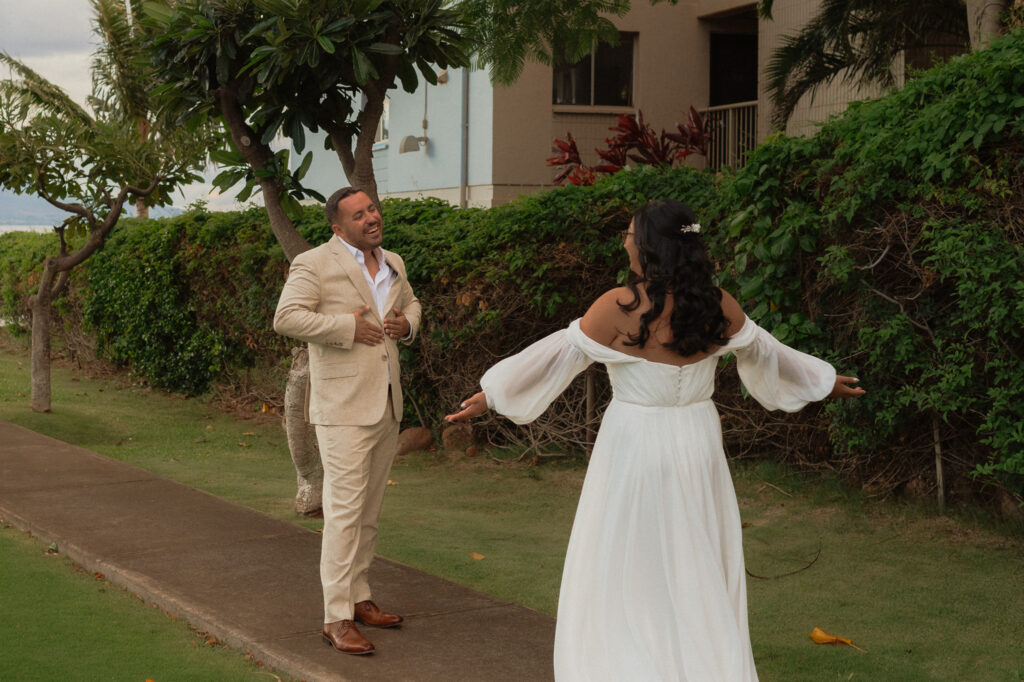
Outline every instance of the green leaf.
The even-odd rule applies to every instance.
[[[353,67],[354,73],[359,84],[365,84],[371,77],[376,75],[376,71],[373,66],[372,62],[366,56],[363,52],[355,48],[352,49]]]
[[[306,153],[300,165],[295,171],[294,176],[296,180],[301,180],[307,172],[312,162],[313,158],[312,151]]]
[[[336,49],[333,42],[329,39],[322,35],[318,35],[316,39],[325,52],[329,54],[334,54]]]
[[[302,215],[302,206],[295,198],[288,194],[282,194],[280,197],[281,208],[292,221],[298,221]]]
[[[164,24],[169,24],[174,14],[174,10],[165,3],[150,1],[143,3],[143,10],[146,15]]]
[[[226,166],[232,166],[244,163],[244,161],[240,153],[226,150],[211,150],[209,153],[210,159],[219,164]]]
[[[761,276],[755,276],[741,284],[740,296],[743,300],[756,298],[763,290],[764,283]]]
[[[366,52],[371,52],[388,55],[401,55],[405,53],[405,50],[399,45],[390,43],[376,42],[367,47]]]

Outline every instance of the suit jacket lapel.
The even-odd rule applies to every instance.
[[[402,290],[402,283],[404,279],[403,272],[393,265],[394,259],[390,258],[390,252],[384,250],[385,258],[389,267],[394,274],[394,277],[387,298],[386,310],[381,313],[386,317],[390,314],[392,310],[396,305]]]
[[[332,237],[330,243],[330,249],[337,259],[345,273],[352,282],[364,303],[370,306],[371,311],[377,319],[378,324],[382,324],[370,287],[362,270],[362,266],[357,262],[351,253],[343,244],[339,243],[336,237]]]

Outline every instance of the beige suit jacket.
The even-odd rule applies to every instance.
[[[397,342],[386,336],[382,343],[374,346],[354,342],[355,326],[354,312],[368,304],[371,308],[363,317],[383,328],[381,312],[376,309],[370,288],[360,266],[345,246],[333,237],[327,242],[294,258],[273,319],[275,332],[309,343],[310,389],[308,395],[308,417],[310,423],[322,425],[374,425],[383,418],[387,405],[388,389],[390,385],[395,415],[400,421],[403,407]],[[384,315],[390,315],[393,308],[399,308],[411,323],[412,336],[405,342],[410,344],[420,325],[421,307],[408,281],[404,262],[396,253],[384,251],[385,260],[397,275],[390,290]]]

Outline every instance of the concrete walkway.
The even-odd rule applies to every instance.
[[[360,628],[378,648],[372,656],[351,656],[335,652],[320,640],[322,604],[318,572],[320,535],[302,527],[226,501],[131,466],[0,420],[0,517],[43,540],[91,572],[102,572],[107,579],[285,674],[309,681],[359,681],[368,680],[533,682],[552,679],[553,618],[535,611],[502,601],[378,556],[371,571],[375,599],[382,607],[405,615],[405,624],[397,629]]]

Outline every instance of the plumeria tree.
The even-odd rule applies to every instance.
[[[66,93],[18,60],[0,52],[0,63],[9,68],[13,77],[0,81],[0,185],[17,193],[35,194],[68,214],[66,219],[54,228],[59,240],[58,252],[45,258],[37,292],[28,299],[32,317],[31,344],[31,409],[44,412],[51,411],[50,382],[50,321],[52,300],[64,290],[71,271],[100,249],[120,218],[127,200],[138,197],[157,197],[157,203],[165,203],[173,188],[201,177],[195,172],[205,159],[204,145],[185,129],[155,131],[140,141],[137,127],[119,117],[91,114],[72,100]]]

